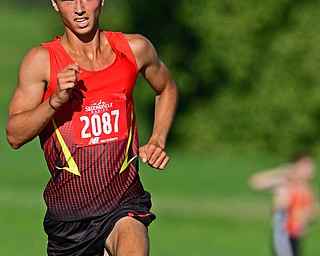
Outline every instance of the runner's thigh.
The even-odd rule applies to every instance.
[[[117,221],[112,231],[106,240],[106,247],[108,251],[111,256],[120,256],[118,255],[124,256],[128,255],[133,256],[149,256],[149,239],[147,229],[144,224],[137,220],[131,217],[124,217]]]

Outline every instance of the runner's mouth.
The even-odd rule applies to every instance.
[[[74,20],[77,22],[80,23],[86,22],[88,19],[89,18],[78,18]]]

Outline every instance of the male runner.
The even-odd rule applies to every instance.
[[[81,255],[92,256],[97,255],[149,255],[149,240],[146,227],[156,218],[150,211],[151,203],[150,194],[144,190],[139,178],[137,156],[154,168],[164,169],[170,159],[164,150],[168,133],[174,118],[177,103],[178,93],[176,86],[165,65],[158,59],[156,51],[150,42],[140,35],[99,30],[99,16],[105,0],[51,0],[55,10],[59,12],[65,28],[65,35],[56,37],[53,41],[36,46],[28,52],[21,64],[18,83],[9,108],[9,115],[6,129],[8,142],[16,149],[39,136],[51,177],[44,192],[44,197],[47,207],[44,225],[48,238],[48,255],[64,256]],[[153,132],[147,144],[139,148],[132,92],[139,72],[156,93],[156,105]]]

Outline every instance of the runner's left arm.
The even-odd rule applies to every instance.
[[[137,62],[138,68],[140,72],[148,83],[156,93],[154,125],[152,134],[147,144],[141,147],[139,151],[140,156],[143,162],[147,163],[154,168],[160,169],[164,169],[169,161],[169,157],[165,151],[166,142],[169,131],[174,119],[175,114],[178,102],[178,89],[165,64],[159,59],[156,51],[152,44],[144,37],[140,35],[126,35],[134,54]]]

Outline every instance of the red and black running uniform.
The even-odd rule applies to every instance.
[[[58,110],[39,136],[41,144],[51,176],[44,192],[44,197],[47,207],[46,218],[52,221],[81,221],[85,219],[98,218],[114,211],[124,206],[130,216],[130,201],[143,197],[147,207],[141,211],[136,211],[142,216],[146,216],[149,220],[144,224],[148,225],[155,217],[149,210],[152,205],[148,194],[142,186],[138,173],[138,138],[132,93],[139,71],[132,51],[123,33],[102,31],[116,55],[115,61],[105,69],[97,71],[90,71],[81,68],[82,72],[78,76],[78,81],[68,101]],[[75,63],[67,53],[59,41],[60,37],[56,37],[52,42],[41,44],[48,50],[50,57],[50,82],[44,96],[44,101],[56,91],[58,72],[69,64]]]
[[[82,69],[82,73],[78,75],[78,82],[68,102],[54,115],[53,119],[40,134],[40,139],[47,163],[52,176],[45,190],[44,195],[50,217],[57,220],[76,220],[103,214],[121,205],[128,200],[144,193],[138,174],[138,140],[136,123],[134,113],[132,93],[138,73],[137,66],[133,54],[127,41],[121,33],[103,32],[116,54],[116,58],[113,64],[101,71],[89,71]],[[50,56],[50,85],[45,94],[44,100],[56,91],[57,81],[57,73],[67,65],[74,62],[61,45],[57,37],[53,42],[41,44],[48,49]],[[121,172],[121,168],[126,168]]]

